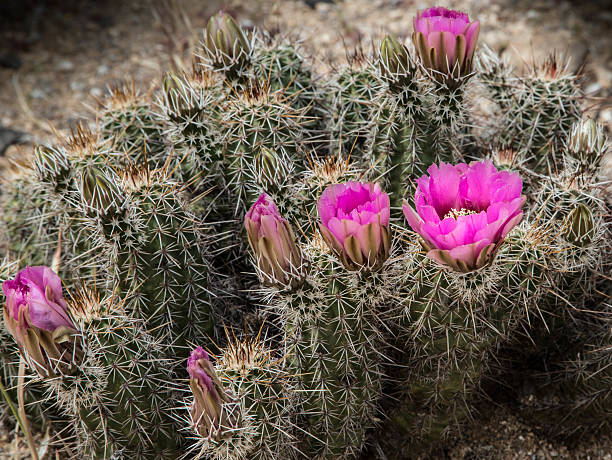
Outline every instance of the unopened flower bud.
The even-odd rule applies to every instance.
[[[188,99],[188,95],[186,96],[185,88],[178,76],[172,73],[166,73],[163,78],[162,83],[162,89],[165,97],[166,105],[170,110],[170,116],[185,112],[189,108]]]
[[[285,163],[280,159],[278,154],[274,151],[265,147],[262,147],[255,157],[255,171],[258,184],[265,189],[271,189],[276,186],[287,177],[288,172],[285,167]]]
[[[414,27],[413,40],[423,66],[432,72],[433,77],[437,80],[449,84],[455,84],[463,77],[471,73],[473,57],[478,38],[480,26],[479,21],[470,22],[468,15],[462,12],[448,9],[443,7],[434,7],[419,11],[414,19]]]
[[[577,205],[567,217],[565,226],[566,230],[564,235],[567,241],[579,246],[583,246],[587,245],[592,241],[594,228],[593,214],[588,207],[581,203]]]
[[[92,167],[84,171],[81,177],[80,188],[82,202],[87,211],[102,215],[107,214],[120,207],[119,198],[119,192],[117,188],[105,174],[104,172],[97,168]]]
[[[55,190],[62,185],[66,185],[70,170],[70,163],[65,153],[57,149],[44,146],[39,146],[35,149],[34,156],[34,165],[36,174],[39,180],[46,184],[50,184]]]
[[[291,226],[280,214],[272,199],[263,192],[246,215],[244,223],[250,245],[254,253],[261,278],[264,283],[284,287],[295,287],[302,279],[303,260],[302,255],[296,243],[296,239]]]
[[[232,70],[243,66],[247,61],[250,54],[250,46],[243,31],[231,15],[225,13],[221,11],[209,19],[204,35],[204,40],[205,52],[215,67],[225,70]]]
[[[194,398],[190,411],[193,427],[201,436],[211,439],[219,440],[231,433],[238,426],[239,418],[237,411],[237,405],[223,388],[207,353],[203,348],[199,346],[192,351],[187,363],[187,367],[190,377],[190,385]]]
[[[410,82],[414,69],[407,47],[390,35],[387,35],[382,42],[380,50],[381,70],[390,83],[394,83],[405,84]]]
[[[28,267],[20,271],[14,279],[5,281],[2,286],[6,301],[4,308],[4,321],[9,331],[13,336],[27,361],[44,378],[67,372],[73,366],[75,340],[77,329],[67,312],[66,302],[63,296],[60,278],[49,268],[44,266]]]
[[[568,149],[572,156],[580,160],[581,163],[596,168],[604,153],[606,148],[606,138],[602,126],[592,119],[581,119],[573,125],[569,138]]]

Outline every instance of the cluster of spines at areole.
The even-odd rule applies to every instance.
[[[415,14],[411,40],[386,36],[375,53],[357,55],[347,66],[319,76],[301,50],[288,40],[271,38],[264,32],[245,33],[231,16],[221,12],[210,19],[190,71],[165,73],[156,90],[144,94],[131,84],[114,86],[99,108],[96,126],[79,125],[67,139],[35,149],[33,157],[3,171],[0,217],[4,318],[0,347],[7,398],[23,404],[31,427],[38,430],[51,419],[66,458],[133,459],[355,459],[383,454],[387,458],[410,458],[417,447],[425,452],[460,425],[470,423],[477,401],[500,393],[500,381],[521,401],[520,383],[531,379],[545,396],[554,392],[559,398],[521,406],[521,413],[553,434],[568,434],[608,425],[612,413],[610,331],[610,209],[605,200],[601,162],[609,147],[602,126],[582,114],[584,99],[579,77],[554,56],[520,75],[486,46],[476,49],[480,24],[461,12],[434,7]]]

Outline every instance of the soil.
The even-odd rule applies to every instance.
[[[417,9],[433,5],[432,1],[393,0],[297,1],[251,0],[247,1],[153,0],[146,1],[90,0],[67,2],[60,0],[3,0],[0,7],[0,126],[18,132],[8,142],[22,143],[8,148],[0,162],[27,155],[33,143],[53,142],[57,136],[66,134],[78,119],[92,119],[97,100],[104,96],[107,87],[117,81],[132,79],[143,92],[160,79],[165,69],[187,67],[191,53],[210,15],[222,7],[235,14],[245,27],[259,27],[289,35],[300,40],[307,53],[314,57],[317,70],[322,73],[345,62],[346,55],[359,48],[369,48],[387,33],[408,37],[412,29],[411,19]],[[467,11],[482,22],[480,42],[505,55],[520,70],[555,49],[568,56],[573,69],[583,68],[585,89],[590,97],[588,108],[593,117],[612,127],[612,1],[499,0],[447,0],[444,5]],[[578,440],[549,440],[515,414],[510,405],[493,406],[464,432],[446,441],[438,458],[459,459],[612,459],[612,434],[605,433]],[[11,423],[0,428],[0,459],[29,459],[29,452],[22,437]],[[58,458],[52,447],[46,445],[44,434],[35,434],[36,442],[46,460]]]

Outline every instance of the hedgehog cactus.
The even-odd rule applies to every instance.
[[[579,78],[553,58],[520,77],[490,49],[476,50],[480,23],[464,13],[434,7],[416,14],[411,41],[387,35],[373,55],[360,54],[346,67],[321,77],[293,43],[245,31],[225,12],[210,19],[191,71],[168,73],[145,95],[130,85],[114,88],[101,106],[97,126],[79,125],[65,141],[35,148],[34,159],[6,170],[0,198],[1,276],[5,283],[5,333],[0,349],[5,383],[17,383],[17,352],[29,364],[28,413],[37,423],[41,412],[64,419],[72,457],[112,459],[208,458],[217,460],[336,459],[370,458],[373,451],[398,459],[413,457],[415,444],[427,450],[459,424],[468,423],[474,402],[491,380],[532,381],[562,394],[561,403],[524,410],[536,420],[559,420],[568,406],[577,414],[564,432],[604,425],[610,414],[609,291],[610,211],[601,186],[603,158],[609,147],[601,125],[583,117]]]

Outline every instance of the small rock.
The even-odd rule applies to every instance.
[[[527,11],[526,16],[529,19],[537,19],[539,18],[541,14],[537,11],[533,9],[531,9]]]
[[[43,90],[39,88],[35,88],[29,93],[30,97],[36,99],[40,99],[46,97],[46,92]]]
[[[57,65],[58,70],[63,71],[70,71],[74,69],[74,65],[71,61],[67,60],[61,60]]]
[[[99,98],[103,96],[103,92],[100,88],[94,87],[90,89],[90,94],[95,97],[98,98]]]
[[[70,84],[70,89],[74,91],[81,91],[83,90],[85,85],[83,83],[76,81],[71,81]]]
[[[103,64],[100,64],[97,69],[97,73],[99,76],[103,76],[107,74],[109,70],[109,68],[107,65]]]

